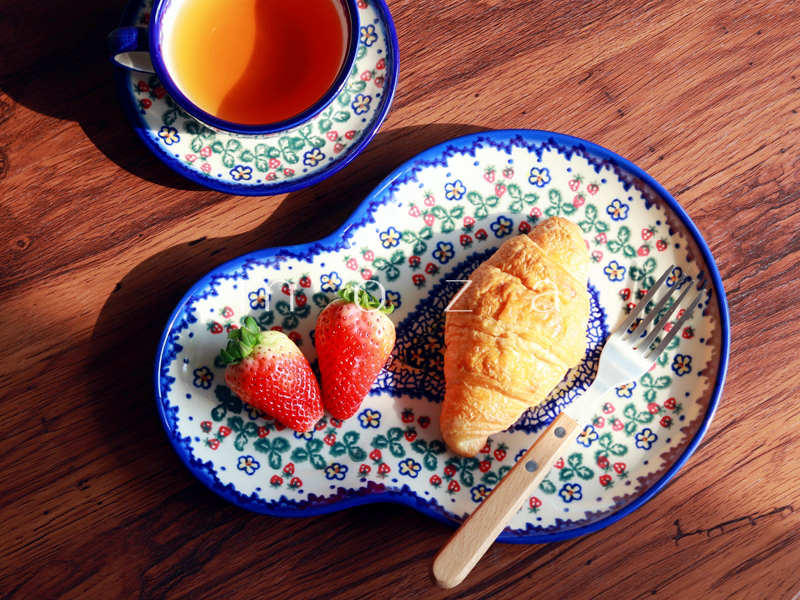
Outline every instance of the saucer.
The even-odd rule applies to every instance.
[[[347,84],[329,107],[308,123],[269,138],[245,138],[211,130],[185,113],[166,93],[155,75],[116,68],[115,77],[118,92],[126,117],[147,147],[165,164],[188,179],[212,189],[238,195],[271,195],[282,194],[310,186],[340,170],[356,157],[374,136],[386,117],[396,89],[398,66],[397,36],[385,0],[359,0],[361,27],[356,59]],[[147,27],[153,0],[132,0],[126,7],[120,26]]]
[[[729,317],[722,282],[711,252],[687,214],[662,186],[635,165],[599,146],[569,136],[539,131],[491,131],[456,139],[430,149],[404,164],[379,185],[336,233],[306,245],[263,249],[224,264],[199,280],[176,307],[163,334],[155,363],[157,407],[171,443],[188,469],[209,488],[236,506],[274,516],[312,516],[370,502],[402,503],[452,527],[462,522],[497,484],[553,418],[591,384],[603,342],[668,265],[675,265],[667,285],[677,285],[682,274],[710,281],[711,293],[647,374],[606,394],[592,418],[498,539],[518,543],[551,542],[589,533],[610,525],[650,500],[676,473],[699,444],[719,402],[729,355]],[[586,354],[540,407],[528,410],[512,428],[492,436],[475,458],[461,458],[447,450],[438,428],[445,383],[442,360],[444,312],[465,279],[505,241],[530,229],[549,215],[569,218],[580,227],[592,258],[589,277],[591,305]],[[389,316],[397,328],[395,353],[354,417],[342,422],[325,415],[312,433],[294,433],[234,396],[225,381],[225,366],[218,358],[228,330],[252,315],[263,329],[281,328],[314,364],[314,329],[318,315],[345,283],[378,280],[397,309]]]

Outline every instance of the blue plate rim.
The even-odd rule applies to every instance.
[[[689,216],[669,192],[650,175],[630,161],[603,147],[575,136],[543,130],[525,129],[487,130],[456,138],[436,145],[409,159],[389,174],[361,203],[339,229],[322,239],[302,245],[268,248],[243,255],[219,266],[197,281],[181,299],[169,317],[160,340],[154,368],[154,382],[156,405],[165,432],[177,455],[194,476],[215,493],[236,506],[267,515],[281,517],[316,516],[376,502],[389,502],[408,506],[452,528],[457,528],[458,523],[420,503],[421,499],[392,490],[373,492],[299,510],[294,508],[243,504],[204,469],[199,469],[192,463],[192,459],[171,433],[163,405],[161,391],[161,362],[169,341],[169,334],[188,300],[199,290],[205,288],[215,275],[235,270],[250,260],[267,258],[286,253],[305,252],[314,246],[329,243],[346,244],[350,227],[367,216],[371,204],[380,198],[388,187],[418,161],[429,160],[447,150],[448,146],[465,145],[481,141],[505,141],[520,137],[529,142],[554,142],[562,146],[576,147],[625,171],[648,185],[681,221],[697,245],[706,265],[716,296],[720,318],[720,355],[716,380],[703,421],[683,452],[666,472],[643,493],[623,508],[590,524],[558,532],[531,534],[502,533],[497,541],[508,543],[527,544],[557,542],[596,532],[617,522],[641,507],[666,486],[699,446],[716,412],[723,389],[729,363],[730,345],[730,317],[726,295],[717,265],[705,240]]]
[[[278,195],[292,192],[312,186],[340,171],[357,157],[373,139],[384,123],[395,97],[400,68],[398,42],[397,34],[393,19],[385,0],[369,0],[379,9],[385,22],[389,36],[388,49],[393,67],[387,75],[384,90],[384,102],[368,129],[358,142],[342,157],[308,178],[300,178],[270,185],[263,184],[237,187],[231,184],[200,175],[195,170],[187,168],[177,161],[165,158],[157,143],[148,136],[141,124],[140,115],[131,102],[126,102],[128,70],[116,65],[114,75],[118,98],[124,113],[130,125],[147,148],[161,162],[178,174],[203,187],[232,195],[262,197]],[[139,0],[130,0],[124,10],[119,27],[130,26],[139,5]]]

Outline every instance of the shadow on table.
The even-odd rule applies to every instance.
[[[373,188],[395,168],[424,149],[452,138],[483,130],[475,126],[455,124],[436,124],[403,128],[380,133],[363,154],[339,173],[313,187],[287,195],[276,209],[252,230],[238,235],[214,238],[199,230],[195,241],[176,245],[144,260],[122,279],[107,299],[95,324],[92,337],[93,371],[107,374],[92,392],[91,403],[102,410],[93,411],[101,421],[100,428],[107,433],[108,448],[124,447],[124,457],[154,454],[158,462],[121,459],[129,473],[125,479],[147,486],[154,472],[176,470],[186,477],[180,487],[192,484],[192,478],[182,470],[161,429],[153,400],[153,362],[162,331],[173,309],[193,283],[214,268],[243,254],[267,247],[307,243],[329,234],[339,227]],[[121,423],[135,424],[135,433],[125,433],[125,443],[119,440]],[[204,501],[218,498],[195,481],[196,492],[204,494]],[[159,489],[149,489],[147,493],[164,494]],[[114,404],[113,411],[106,408],[111,400]]]

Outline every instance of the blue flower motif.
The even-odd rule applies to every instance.
[[[180,136],[175,128],[166,126],[162,126],[158,133],[159,137],[164,141],[165,145],[172,145],[180,141]]]
[[[313,431],[301,432],[293,432],[294,437],[299,440],[302,440],[307,441],[312,439],[314,435],[314,431],[312,430]]]
[[[466,188],[460,179],[455,181],[446,183],[445,186],[445,197],[447,200],[458,201],[462,199],[466,193]]]
[[[361,426],[366,429],[373,428],[378,428],[380,424],[380,420],[381,416],[380,412],[370,409],[364,409],[358,416]]]
[[[649,428],[644,428],[641,432],[636,434],[635,439],[635,447],[645,450],[649,450],[653,444],[658,438],[656,434]]]
[[[260,463],[256,461],[254,457],[249,455],[244,455],[239,457],[237,468],[242,471],[243,471],[248,475],[253,475],[260,467]]]
[[[415,461],[411,458],[407,458],[398,464],[400,474],[405,475],[411,478],[416,478],[421,470],[421,465]]]
[[[250,420],[255,420],[261,417],[266,417],[265,413],[259,409],[249,404],[244,403],[244,408],[247,413]]]
[[[629,209],[629,206],[622,203],[619,199],[614,199],[611,204],[607,207],[606,212],[611,216],[612,220],[617,221],[625,220],[627,217]]]
[[[252,309],[266,309],[267,296],[265,288],[260,288],[257,290],[249,293],[248,298],[250,305]]]
[[[683,273],[681,267],[675,267],[671,273],[666,280],[666,284],[671,287],[682,277]]]
[[[626,267],[619,264],[616,260],[612,260],[604,269],[604,272],[608,279],[613,282],[620,281],[624,280],[627,271]]]
[[[447,264],[455,255],[453,243],[440,241],[433,252],[433,256],[442,264]]]
[[[401,237],[401,233],[393,227],[390,226],[386,231],[380,233],[380,237],[383,247],[388,249],[399,245]]]
[[[492,489],[483,484],[479,484],[471,489],[472,500],[477,503],[481,502],[488,496]]]
[[[372,98],[371,96],[363,94],[357,94],[351,104],[351,107],[356,115],[360,115],[366,113],[369,109]]]
[[[378,37],[374,25],[371,24],[361,28],[361,42],[365,44],[368,47],[373,45],[377,41]]]
[[[513,221],[505,216],[499,216],[497,220],[490,225],[490,227],[494,233],[497,238],[502,238],[511,233],[513,229]]]
[[[242,165],[238,165],[230,170],[230,174],[235,181],[246,181],[252,179],[252,167]]]
[[[580,485],[576,483],[572,484],[568,483],[563,486],[559,492],[559,496],[563,499],[564,502],[568,503],[582,499],[582,489]]]
[[[587,425],[577,438],[577,442],[587,448],[591,446],[592,442],[596,441],[600,437],[592,425]]]
[[[522,448],[517,454],[514,459],[515,463],[519,461],[524,455],[527,451],[528,449],[526,448]]]
[[[532,184],[538,187],[543,187],[551,182],[551,177],[547,168],[532,168],[530,172],[529,181]]]
[[[692,371],[691,363],[692,359],[689,355],[676,354],[673,359],[673,362],[671,366],[672,370],[679,376],[682,376]]]
[[[337,272],[332,272],[328,274],[324,274],[320,277],[321,287],[321,291],[326,292],[336,292],[342,284],[342,281]]]
[[[321,161],[325,159],[325,154],[318,148],[313,148],[304,154],[304,165],[313,167],[317,165]]]
[[[209,367],[204,366],[193,371],[194,376],[193,385],[196,387],[204,389],[210,389],[214,377],[213,373]]]
[[[396,309],[400,308],[401,304],[401,297],[399,293],[395,291],[390,290],[386,290],[385,297],[387,305],[393,304]]]
[[[349,468],[345,465],[337,463],[333,463],[325,468],[325,475],[328,480],[343,480]]]
[[[637,386],[636,382],[630,382],[617,387],[616,390],[616,395],[620,398],[629,398],[632,396],[632,392]]]

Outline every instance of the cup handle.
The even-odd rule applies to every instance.
[[[148,29],[140,27],[122,27],[111,32],[107,39],[107,47],[108,57],[114,64],[131,70],[149,73],[154,73],[149,51],[148,38]]]

